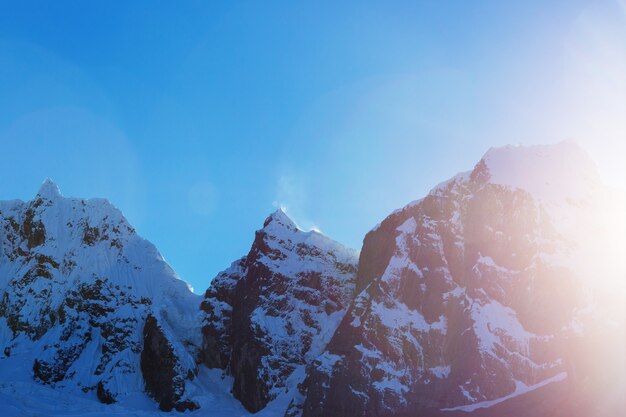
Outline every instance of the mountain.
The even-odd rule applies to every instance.
[[[146,390],[164,409],[196,407],[186,399],[196,389],[193,381],[197,372],[196,359],[200,346],[198,305],[200,300],[166,263],[153,245],[140,237],[116,208],[104,199],[64,198],[55,184],[46,179],[33,201],[0,201],[0,372],[3,380],[33,380],[63,392],[81,392],[95,396],[103,403],[123,402]]]
[[[304,368],[324,350],[352,300],[356,276],[357,252],[350,250],[315,231],[302,232],[282,210],[278,210],[264,221],[263,228],[257,231],[249,253],[213,279],[201,307],[206,314],[202,330],[204,339],[203,350],[204,363],[210,368],[220,368],[233,377],[233,394],[252,413],[261,410],[272,400],[285,391],[287,379],[294,373],[304,373]]]
[[[587,384],[594,380],[595,387],[623,383],[624,358],[623,287],[615,286],[626,277],[622,255],[616,255],[613,248],[624,248],[623,202],[602,185],[591,160],[576,144],[566,142],[557,145],[490,149],[471,172],[462,173],[437,186],[425,197],[391,214],[365,237],[359,261],[355,299],[324,353],[309,366],[305,383],[301,385],[303,417],[330,416],[436,415],[457,410],[464,415],[503,402],[561,381],[593,391]],[[523,406],[514,415],[525,415]]]
[[[626,385],[626,206],[624,196],[603,185],[589,156],[576,145],[567,141],[556,145],[491,148],[472,169],[436,186],[423,198],[393,212],[365,236],[360,254],[315,231],[303,231],[280,209],[270,215],[255,234],[249,252],[213,279],[204,296],[195,296],[150,243],[138,236],[119,211],[104,199],[65,198],[51,181],[44,182],[33,201],[0,201],[0,417],[27,415],[102,417],[112,415],[156,416],[175,410],[222,417],[326,417],[440,416],[445,417],[611,417],[624,414]]]

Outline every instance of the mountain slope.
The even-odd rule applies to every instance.
[[[105,403],[120,401],[131,394],[144,391],[144,385],[164,409],[194,407],[184,401],[196,372],[195,356],[200,342],[197,332],[199,317],[195,309],[199,300],[168,266],[153,245],[138,236],[119,211],[104,199],[63,198],[55,184],[47,180],[32,201],[0,201],[0,369],[6,379],[32,378],[59,391],[92,393]],[[165,368],[157,368],[145,358],[162,356],[163,352],[169,353],[164,364],[168,375],[163,374]],[[152,347],[161,348],[159,352],[151,351]]]
[[[311,366],[303,388],[303,416],[381,416],[409,410],[416,415],[429,415],[428,410],[450,408],[497,400],[565,373],[582,380],[590,375],[591,341],[623,330],[620,313],[601,308],[606,290],[625,277],[621,257],[613,255],[607,243],[623,248],[623,224],[607,224],[607,219],[619,219],[622,205],[602,186],[588,157],[571,142],[552,146],[523,148],[511,147],[490,150],[471,172],[463,173],[436,187],[425,197],[392,214],[366,236],[359,262],[356,298],[326,350]],[[621,365],[624,359],[613,352],[614,365]],[[598,273],[605,282],[598,286]]]
[[[213,279],[203,298],[192,294],[150,243],[139,237],[120,212],[105,200],[64,198],[52,182],[46,181],[32,201],[0,201],[0,416],[31,414],[56,416],[85,415],[161,415],[161,410],[196,410],[218,416],[303,417],[322,416],[581,416],[608,417],[620,414],[626,405],[623,394],[626,387],[626,258],[623,253],[626,237],[624,196],[603,186],[589,157],[572,142],[555,145],[490,149],[473,169],[436,186],[428,195],[391,214],[366,235],[360,255],[317,232],[303,232],[280,209],[271,215],[256,233],[249,252]]]
[[[209,367],[226,369],[234,378],[233,393],[251,411],[258,411],[283,392],[288,377],[309,363],[323,351],[343,316],[352,298],[356,273],[357,253],[314,231],[303,232],[279,209],[267,218],[262,229],[257,232],[249,253],[215,278],[206,293],[201,309],[207,313],[203,328],[204,344],[204,361]]]

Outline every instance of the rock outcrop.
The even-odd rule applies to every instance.
[[[193,410],[199,407],[191,401],[180,401],[185,392],[185,379],[193,379],[195,375],[188,369],[186,375],[171,343],[154,316],[148,314],[143,332],[144,341],[141,356],[141,368],[146,387],[146,391],[159,402],[159,408],[165,411],[170,411],[174,408],[178,411]]]

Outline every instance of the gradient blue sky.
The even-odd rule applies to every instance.
[[[106,197],[121,209],[141,235],[154,242],[179,275],[202,293],[216,273],[247,252],[255,230],[276,206],[282,206],[304,228],[316,228],[351,247],[360,248],[363,235],[390,212],[427,192],[433,185],[473,166],[490,145],[549,143],[575,138],[591,153],[608,182],[626,189],[626,4],[623,0],[589,1],[556,1],[267,2],[151,1],[0,2],[0,199],[31,199],[46,176],[55,179],[65,196]]]

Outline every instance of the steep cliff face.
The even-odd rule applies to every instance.
[[[303,232],[280,209],[267,218],[262,229],[257,232],[249,253],[215,278],[206,293],[202,308],[206,315],[203,329],[204,341],[203,356],[207,366],[221,368],[234,377],[233,393],[250,411],[258,411],[284,390],[287,378],[298,368],[302,368],[323,351],[343,316],[352,298],[356,274],[357,253],[344,247],[315,231]]]
[[[185,392],[185,379],[193,380],[194,375],[191,369],[184,369],[178,357],[172,344],[154,316],[148,315],[143,331],[144,345],[141,354],[141,368],[145,383],[146,391],[158,401],[161,410],[170,411],[174,408],[178,411],[193,410],[199,407],[190,400],[180,401]]]
[[[94,393],[102,402],[111,403],[123,400],[127,395],[144,391],[144,381],[140,367],[140,359],[144,350],[144,327],[149,328],[148,317],[157,320],[163,332],[161,342],[168,345],[178,362],[173,377],[183,385],[196,370],[195,357],[199,352],[200,338],[196,333],[200,323],[196,308],[200,301],[167,265],[154,246],[138,236],[119,211],[105,200],[64,198],[52,182],[46,181],[32,201],[0,201],[0,367],[14,369],[16,374],[25,370],[37,381],[60,391]],[[147,371],[158,364],[145,361],[141,363]]]
[[[243,257],[213,279],[210,286],[207,290],[201,308],[205,314],[202,330],[203,340],[202,358],[205,365],[211,368],[227,369],[231,358],[232,348],[232,310],[235,303],[235,291],[237,283],[247,274],[247,258]]]
[[[461,174],[433,189],[428,196],[394,213],[366,236],[359,263],[357,296],[325,352],[309,366],[307,381],[302,386],[304,416],[376,416],[411,410],[419,415],[420,411],[462,408],[511,396],[541,384],[564,379],[576,356],[569,347],[589,331],[585,324],[598,323],[593,289],[599,271],[607,272],[606,282],[625,277],[617,256],[594,250],[601,242],[615,244],[624,225],[606,225],[607,209],[619,207],[600,183],[592,163],[577,146],[565,143],[556,146],[494,149],[487,153],[471,172]]]

